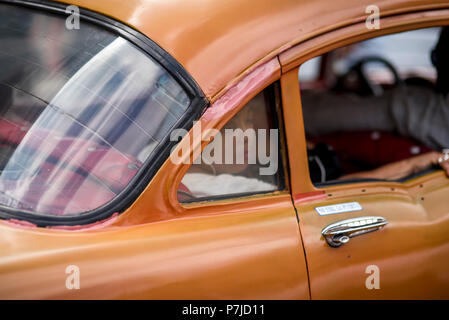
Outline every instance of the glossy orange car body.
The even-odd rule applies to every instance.
[[[69,0],[65,1],[116,19],[134,28],[153,40],[174,57],[195,79],[212,104],[201,117],[202,129],[220,128],[240,110],[253,96],[275,80],[280,80],[289,165],[289,190],[269,194],[213,202],[182,205],[177,200],[177,187],[189,165],[176,165],[167,160],[138,199],[124,212],[94,226],[55,228],[39,228],[16,221],[0,221],[0,298],[71,299],[85,298],[212,299],[308,299],[449,298],[449,181],[442,172],[434,172],[401,184],[394,182],[348,184],[317,189],[311,183],[308,173],[304,128],[302,122],[298,76],[298,66],[310,58],[346,44],[385,34],[425,27],[449,24],[449,1],[391,0],[376,1],[380,8],[382,27],[378,30],[368,30],[365,26],[367,0],[301,1],[281,0],[243,1]],[[321,230],[332,222],[353,217],[383,215],[390,223],[384,230],[365,235],[338,249],[330,248],[321,236]],[[318,216],[314,207],[357,200],[364,208],[363,212]],[[81,271],[81,290],[66,290],[67,265],[78,265]],[[377,265],[381,271],[381,290],[368,290],[365,286],[368,265]]]

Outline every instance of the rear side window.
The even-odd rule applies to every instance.
[[[2,5],[0,7],[0,205],[38,215],[67,216],[78,216],[106,204],[119,194],[139,172],[146,161],[150,161],[162,139],[166,137],[186,111],[190,103],[190,98],[174,78],[152,58],[126,40],[93,24],[83,21],[79,30],[68,30],[65,26],[65,17],[11,5]]]
[[[279,127],[280,122],[278,116],[280,109],[280,98],[279,83],[276,82],[259,93],[252,99],[215,135],[213,140],[204,149],[198,162],[192,165],[183,178],[178,190],[178,200],[185,203],[190,202],[216,200],[226,198],[235,198],[255,194],[270,193],[284,189],[283,171],[282,142],[281,135],[282,131]]]

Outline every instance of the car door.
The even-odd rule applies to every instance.
[[[282,55],[280,60],[283,67],[282,86],[291,172],[293,200],[297,211],[308,267],[312,299],[440,299],[449,297],[449,234],[449,180],[442,170],[433,171],[402,182],[370,181],[341,184],[337,183],[316,187],[311,183],[308,166],[306,140],[301,105],[297,66],[315,53],[327,52],[326,47],[334,48],[362,36],[369,37],[364,27],[360,25],[323,36],[305,43]],[[392,29],[386,28],[384,32],[393,32],[407,18],[404,16],[388,20]],[[354,230],[359,231],[345,239],[340,235],[349,235]],[[328,242],[322,234],[330,231]],[[407,21],[420,20],[416,15]]]
[[[448,298],[449,284],[447,273],[449,266],[449,239],[447,232],[449,225],[448,197],[449,189],[447,178],[440,173],[435,173],[402,185],[397,185],[386,183],[366,183],[328,187],[313,199],[303,198],[301,194],[295,197],[295,206],[298,212],[309,270],[312,299],[344,298],[353,299],[397,299]],[[380,217],[388,222],[383,229],[356,236],[340,247],[334,248],[327,244],[322,234],[323,229],[333,224],[356,218],[367,220],[371,217]],[[353,211],[355,203],[361,210]],[[326,214],[320,208],[334,213]]]

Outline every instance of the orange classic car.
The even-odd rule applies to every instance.
[[[448,46],[449,0],[398,0],[267,0],[167,1],[145,0],[70,0],[64,1],[0,0],[0,299],[448,299],[449,295],[449,160],[447,80],[449,73],[444,57]],[[378,52],[398,54],[396,60]]]

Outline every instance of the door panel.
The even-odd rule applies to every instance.
[[[299,197],[295,204],[299,214],[301,230],[308,263],[312,299],[412,299],[449,298],[449,181],[442,172],[437,172],[404,184],[387,183],[383,185],[378,183],[353,184],[328,188],[323,193],[323,199],[305,202]],[[382,216],[389,222],[383,229],[353,237],[349,242],[338,248],[331,248],[321,235],[321,231],[328,225],[342,220],[366,216]],[[315,207],[344,203],[358,201],[363,209],[359,211],[326,215],[319,215]],[[379,271],[379,289],[374,288],[368,289],[366,285],[367,278],[373,275],[373,271],[367,268],[372,265],[377,266]]]

